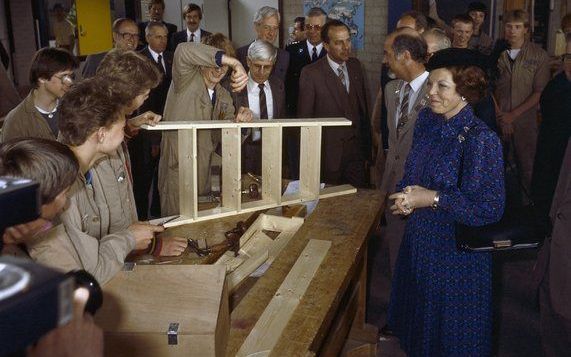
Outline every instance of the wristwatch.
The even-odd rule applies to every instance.
[[[436,193],[433,200],[431,207],[434,209],[437,209],[439,204],[439,198],[440,200],[439,192],[436,192]]]

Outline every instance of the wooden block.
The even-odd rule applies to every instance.
[[[321,142],[322,130],[321,126],[314,126],[310,127],[301,127],[300,150],[300,195],[302,200],[314,200],[319,197],[320,183],[321,148]]]
[[[122,271],[103,287],[104,297],[104,304],[95,316],[96,322],[105,332],[105,354],[112,356],[221,356],[225,354],[229,328],[229,319],[228,296],[225,278],[226,273],[224,266],[206,265],[139,265],[131,272]],[[179,323],[177,344],[169,344],[167,333],[170,323]]]
[[[154,131],[167,130],[192,129],[214,129],[237,128],[255,128],[278,127],[291,127],[314,126],[351,126],[352,122],[344,118],[300,118],[296,119],[259,120],[250,122],[236,123],[229,120],[219,120],[213,121],[209,120],[203,121],[172,121],[160,122],[154,126],[143,125],[142,129]]]
[[[192,218],[196,218],[198,207],[197,197],[195,193],[197,192],[197,134],[195,128],[190,130],[178,130],[178,137],[179,163],[179,189],[180,195],[179,199],[180,215]]]
[[[262,129],[262,199],[277,205],[281,204],[282,162],[282,127],[267,127]]]
[[[238,211],[240,210],[241,200],[241,133],[240,128],[236,127],[237,128],[228,128],[222,129],[222,207]]]
[[[236,356],[249,356],[256,353],[269,354],[278,341],[294,311],[305,293],[314,276],[329,250],[331,246],[331,241],[315,240],[311,239],[279,288],[239,350]]]

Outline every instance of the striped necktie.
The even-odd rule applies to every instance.
[[[411,87],[410,84],[406,84],[406,85],[404,89],[403,96],[400,107],[400,113],[397,128],[397,134],[399,133],[406,124],[408,120],[409,108],[409,100]]]

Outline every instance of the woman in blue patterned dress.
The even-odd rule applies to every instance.
[[[391,208],[393,213],[408,216],[405,234],[398,257],[392,287],[388,324],[400,340],[401,346],[409,356],[488,356],[491,352],[491,256],[487,253],[472,253],[457,250],[455,240],[455,222],[476,226],[497,222],[503,213],[505,196],[504,189],[502,151],[499,137],[474,115],[470,104],[485,95],[486,83],[484,72],[474,64],[472,59],[456,48],[435,53],[427,66],[432,70],[428,79],[430,106],[420,113],[416,124],[412,147],[406,163],[404,176],[397,189],[403,190],[390,196],[395,202]]]

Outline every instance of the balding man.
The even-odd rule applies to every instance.
[[[126,18],[119,18],[113,22],[112,26],[114,47],[119,49],[128,50],[136,50],[139,40],[139,31],[137,25],[133,20]],[[85,78],[93,77],[96,73],[98,66],[108,52],[107,51],[91,55],[86,58],[86,61],[82,71],[82,77]]]
[[[414,127],[419,111],[427,105],[426,96],[428,92],[427,85],[428,73],[425,69],[424,63],[427,51],[426,41],[414,30],[405,28],[396,31],[388,36],[384,45],[384,61],[399,80],[389,82],[385,89],[385,101],[387,108],[387,119],[389,147],[384,168],[380,190],[385,194],[395,193],[396,185],[402,178],[404,173],[404,165],[412,143]],[[395,264],[403,234],[406,221],[400,216],[392,215],[388,207],[384,210],[387,226],[384,232],[384,238],[388,241],[391,272],[394,272]]]
[[[256,12],[253,22],[255,31],[257,35],[256,39],[266,41],[274,45],[278,35],[281,18],[277,9],[269,6],[264,6]],[[286,79],[286,74],[288,69],[290,56],[288,52],[278,47],[278,52],[276,62],[272,74],[284,82]],[[236,52],[237,58],[248,72],[247,56],[248,50],[250,44],[249,44],[239,48]]]

